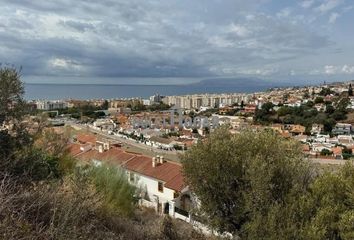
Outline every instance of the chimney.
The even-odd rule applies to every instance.
[[[104,144],[104,150],[109,150],[110,148],[110,143],[108,142]]]
[[[102,145],[99,145],[98,147],[98,151],[99,153],[103,153],[104,150]]]
[[[157,164],[156,159],[156,157],[153,157],[152,160],[152,166],[153,168],[156,167],[156,162]]]
[[[160,158],[160,164],[163,164],[164,162],[164,156],[161,155]]]

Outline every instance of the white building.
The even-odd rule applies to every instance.
[[[243,101],[246,105],[251,98],[251,94],[193,94],[195,95],[173,96],[168,96],[164,97],[162,101],[166,104],[176,106],[177,108],[188,109],[199,109],[203,107],[209,107],[211,108],[223,106],[228,106],[236,103],[240,103]]]
[[[182,166],[178,163],[165,161],[163,156],[149,157],[126,152],[118,147],[114,147],[104,142],[96,142],[95,147],[87,146],[88,142],[83,141],[79,144],[71,144],[69,147],[72,155],[86,162],[90,162],[95,166],[99,166],[103,163],[109,164],[115,166],[120,166],[125,172],[130,183],[136,186],[140,189],[140,198],[139,203],[144,206],[154,208],[158,214],[167,214],[174,218],[180,219],[189,223],[206,233],[211,234],[212,232],[204,225],[199,222],[192,216],[191,211],[193,207],[198,207],[198,200],[185,184],[182,172]]]
[[[40,101],[36,101],[36,108],[40,110],[53,110],[64,109],[68,107],[68,103],[64,101],[58,100],[52,101],[42,100],[38,100]]]
[[[108,119],[98,119],[93,123],[93,127],[98,130],[111,131],[113,131],[116,127],[116,125],[112,120]]]

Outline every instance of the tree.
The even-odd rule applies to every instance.
[[[348,93],[349,96],[353,96],[353,93],[352,84],[349,84]]]
[[[109,107],[109,102],[106,100],[105,100],[101,108],[104,110],[107,110]]]
[[[324,101],[323,97],[316,97],[314,103],[315,101],[315,104],[323,103]]]
[[[242,100],[240,104],[240,108],[243,109],[244,107],[244,101]]]
[[[305,191],[311,179],[311,168],[303,161],[299,145],[292,141],[287,141],[281,138],[275,133],[271,131],[254,132],[246,131],[236,135],[231,135],[225,127],[212,132],[206,141],[201,141],[190,149],[182,158],[183,170],[188,183],[200,200],[200,211],[211,219],[209,224],[221,231],[226,231],[237,234],[247,234],[252,229],[260,227],[255,221],[261,216],[266,215],[274,204],[284,204],[290,194],[297,194]]]
[[[24,90],[24,86],[20,79],[20,72],[12,68],[5,67],[0,69],[0,174],[11,165],[13,165],[13,160],[11,160],[15,152],[30,142],[30,138],[27,132],[21,124],[21,122],[24,112],[25,102],[23,98]],[[2,126],[6,126],[6,128],[2,128]]]
[[[287,106],[283,106],[279,108],[277,112],[278,116],[280,117],[285,116],[289,114],[292,114],[293,110],[293,108]]]
[[[21,119],[23,114],[25,102],[23,98],[24,88],[23,84],[20,80],[20,72],[15,69],[6,67],[4,68],[0,68],[0,126],[10,121],[17,121]]]
[[[306,106],[311,107],[315,106],[314,105],[314,102],[310,100],[306,103]]]
[[[307,200],[307,210],[311,217],[304,229],[303,239],[353,239],[354,233],[353,217],[354,209],[354,199],[353,195],[354,191],[354,169],[352,164],[347,164],[337,173],[333,173],[327,172],[317,178],[313,184],[311,184],[309,193],[305,196]]]
[[[29,183],[34,180],[40,180],[52,178],[56,178],[60,175],[59,162],[61,157],[46,151],[34,145],[35,136],[28,133],[27,128],[23,121],[26,111],[26,106],[24,98],[23,100],[24,90],[23,83],[20,78],[20,71],[13,68],[9,68],[5,67],[0,69],[0,127],[5,124],[6,128],[0,128],[0,180],[3,175],[10,175],[18,178],[18,181]],[[57,143],[53,141],[52,150]]]
[[[273,104],[274,103],[268,102],[264,104],[263,104],[261,108],[262,109],[257,109],[255,113],[255,120],[258,122],[268,123],[270,121],[270,117],[272,114],[272,110],[274,106]]]
[[[324,96],[326,96],[334,93],[334,91],[333,91],[329,88],[322,88],[319,94],[319,95]]]
[[[330,150],[326,149],[322,149],[320,154],[323,156],[328,156],[332,155],[332,152]]]
[[[326,114],[330,114],[334,113],[335,109],[332,105],[326,105],[326,109],[325,112]]]
[[[303,98],[306,99],[310,98],[310,95],[308,90],[303,94]]]

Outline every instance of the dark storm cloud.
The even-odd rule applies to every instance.
[[[60,1],[2,0],[0,10],[4,13],[0,18],[0,61],[12,62],[17,65],[22,65],[26,74],[31,75],[134,77],[197,77],[221,75],[249,74],[272,74],[277,71],[277,66],[288,70],[289,66],[283,65],[285,61],[313,55],[332,44],[325,35],[309,29],[304,23],[295,23],[290,19],[280,19],[274,15],[262,13],[261,5],[270,2],[266,0],[213,0],[201,1],[179,0],[153,0],[149,1],[137,0],[124,0],[78,1],[66,0]]]

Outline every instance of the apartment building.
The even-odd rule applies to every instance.
[[[38,100],[40,101],[36,101],[36,108],[40,110],[53,110],[64,109],[68,107],[68,103],[64,101],[60,100],[50,101],[42,100]]]
[[[188,109],[199,109],[203,107],[212,107],[229,106],[236,103],[240,103],[242,102],[247,103],[251,100],[251,95],[247,94],[203,94],[199,95],[195,94],[196,95],[173,96],[167,96],[162,100],[166,104],[176,106],[177,108]]]

